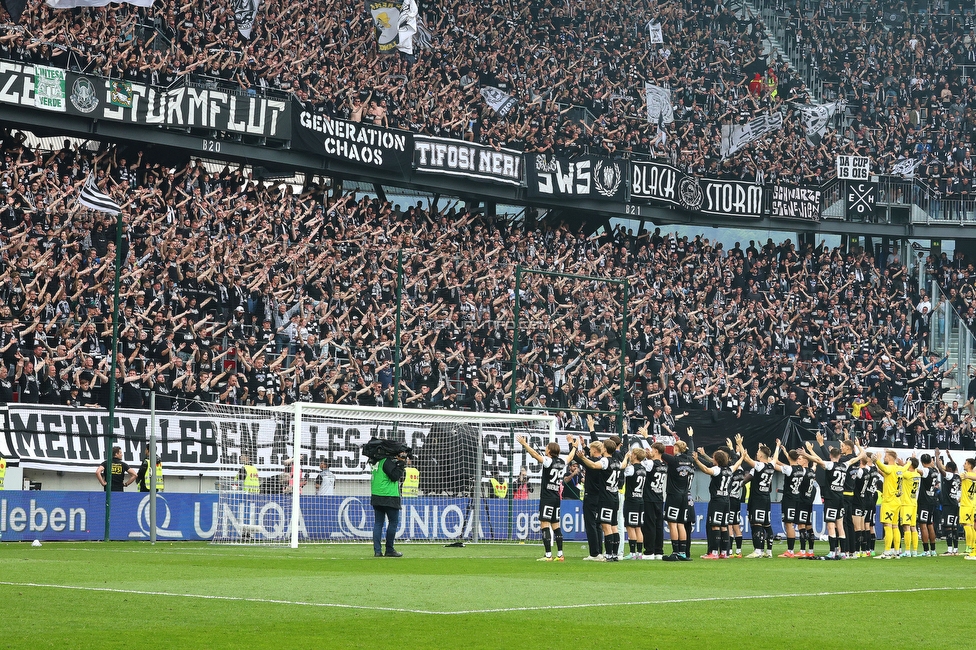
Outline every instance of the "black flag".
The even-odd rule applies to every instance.
[[[6,9],[12,21],[19,24],[22,15],[26,6],[26,0],[0,0],[0,4]]]

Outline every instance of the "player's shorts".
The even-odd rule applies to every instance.
[[[914,526],[917,522],[916,518],[917,510],[917,505],[902,505],[899,509],[899,520],[902,525]]]
[[[798,508],[798,519],[797,523],[801,525],[808,525],[812,523],[813,519],[812,512],[813,514],[813,506],[812,502],[803,502]]]
[[[599,520],[601,524],[608,524],[612,526],[617,526],[618,524],[619,502],[615,499],[611,500],[601,500],[599,506]]]
[[[771,524],[771,508],[768,500],[754,501],[749,503],[749,518],[751,523],[765,526]]]
[[[713,500],[709,502],[706,521],[709,526],[717,526],[721,527],[726,526],[729,512],[729,504],[727,500],[723,500],[717,501]]]
[[[969,507],[965,507],[960,506],[959,513],[959,519],[960,523],[964,526],[971,526],[976,522],[974,508]]]
[[[695,526],[697,518],[696,509],[693,501],[689,497],[689,500],[686,507],[684,524],[687,526]]]
[[[643,525],[644,519],[644,504],[642,500],[631,501],[629,500],[624,502],[624,523],[625,527],[638,528]]]
[[[741,499],[730,499],[730,503],[729,514],[727,518],[727,525],[732,526],[742,526],[741,507]]]
[[[539,518],[541,522],[560,523],[560,501],[555,499],[540,499],[539,514]]]
[[[884,525],[897,525],[899,521],[899,510],[900,506],[896,503],[892,504],[888,504],[882,503],[881,508],[880,523]]]
[[[958,527],[959,523],[959,507],[955,505],[942,505],[942,515],[943,519],[942,521],[943,527]]]
[[[868,508],[865,518],[865,523],[871,525],[875,525],[878,519],[878,508],[876,503]]]
[[[843,505],[843,498],[831,497],[824,500],[823,509],[825,522],[835,522],[844,518],[845,512]]]
[[[866,520],[875,509],[876,503],[874,500],[857,498],[854,501],[853,516],[863,518]]]
[[[917,513],[917,522],[920,524],[934,524],[936,520],[936,511],[935,506],[925,506],[919,505]]]
[[[686,496],[668,496],[665,503],[664,510],[664,520],[671,523],[685,523],[688,516],[688,502]]]
[[[797,501],[783,501],[781,505],[783,523],[797,523],[799,518],[798,506]]]

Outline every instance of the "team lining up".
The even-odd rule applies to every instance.
[[[940,516],[949,555],[959,555],[959,524],[965,528],[966,560],[976,560],[976,529],[973,522],[976,505],[976,459],[965,459],[961,473],[951,458],[943,465],[940,451],[902,460],[892,449],[878,456],[845,439],[836,447],[826,447],[822,435],[802,448],[785,451],[779,439],[774,451],[761,444],[752,458],[739,434],[709,457],[701,447],[692,452],[685,441],[676,441],[672,455],[661,442],[649,442],[646,425],[629,444],[627,432],[599,441],[592,416],[587,419],[591,439],[586,450],[580,436],[568,435],[569,455],[561,455],[559,442],[550,442],[542,453],[531,448],[522,436],[517,441],[543,466],[539,516],[545,555],[540,561],[565,561],[560,523],[560,489],[568,464],[575,459],[586,467],[583,511],[589,561],[650,560],[691,561],[690,533],[696,516],[691,489],[696,468],[710,477],[708,510],[706,518],[707,550],[702,559],[742,558],[741,506],[745,494],[754,550],[747,558],[772,558],[774,538],[771,519],[773,481],[776,471],[785,476],[781,507],[788,549],[778,557],[840,560],[867,557],[882,559],[936,555],[936,525]],[[824,469],[820,490],[829,546],[828,554],[816,557],[812,510],[817,493],[817,467]],[[618,525],[619,495],[623,493],[623,521],[630,553],[623,555]],[[876,524],[884,528],[884,551],[876,554]],[[664,554],[664,524],[670,533],[671,554]]]

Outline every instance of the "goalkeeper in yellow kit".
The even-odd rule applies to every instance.
[[[918,459],[913,455],[902,467],[902,482],[900,516],[900,522],[902,529],[902,536],[905,546],[905,551],[901,553],[900,557],[917,557],[918,541],[917,517],[918,503],[918,497],[921,484],[921,474],[917,471],[919,463]]]
[[[878,457],[874,457],[875,464],[883,477],[881,512],[881,522],[884,528],[885,551],[875,559],[890,559],[898,557],[898,550],[900,546],[899,515],[901,507],[901,498],[903,490],[903,468],[899,463],[898,455],[893,450],[886,450],[884,454],[884,462]]]
[[[965,560],[976,560],[976,459],[966,459],[963,466],[964,471],[960,472],[961,483],[960,506],[959,511],[960,515],[959,520],[963,524],[968,551]]]

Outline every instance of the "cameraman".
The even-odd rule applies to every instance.
[[[372,469],[371,490],[371,504],[374,510],[373,544],[374,548],[374,557],[383,557],[381,550],[381,541],[383,532],[384,518],[387,522],[385,557],[402,557],[402,554],[394,549],[394,543],[401,506],[400,483],[404,477],[406,466],[409,462],[407,449],[403,449],[394,457],[384,457],[375,462]]]

